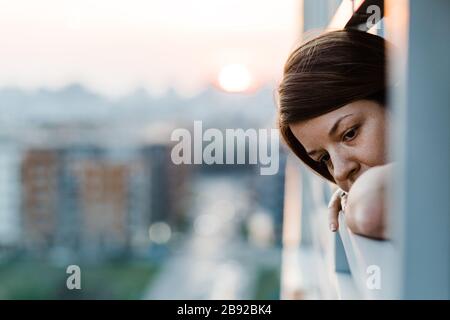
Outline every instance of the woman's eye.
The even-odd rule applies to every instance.
[[[324,154],[319,160],[320,163],[327,165],[330,159],[330,158],[329,154]]]
[[[344,134],[343,139],[345,141],[349,141],[353,139],[356,135],[356,128],[353,128],[349,130]]]

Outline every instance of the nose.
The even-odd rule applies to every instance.
[[[333,168],[332,169],[332,173],[334,178],[336,182],[340,187],[346,191],[348,191],[355,180],[360,169],[360,164],[356,161],[349,155],[335,153],[334,155],[330,155],[332,163]]]

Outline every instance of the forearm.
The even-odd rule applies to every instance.
[[[351,231],[356,234],[379,239],[384,239],[388,238],[387,231],[387,226],[386,191],[389,175],[392,169],[392,164],[383,166],[375,167],[367,171],[357,180],[349,191],[345,213],[346,222]]]

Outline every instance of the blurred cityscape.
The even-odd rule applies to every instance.
[[[11,88],[0,89],[0,271],[0,298],[7,299],[176,299],[279,299],[280,250],[283,201],[285,155],[281,154],[279,174],[271,176],[260,176],[258,165],[174,165],[170,157],[172,146],[170,135],[175,128],[192,128],[193,120],[202,120],[204,128],[269,128],[274,126],[275,109],[272,86],[267,86],[253,92],[229,94],[210,87],[190,98],[178,96],[173,89],[162,96],[154,97],[141,88],[131,94],[112,101],[76,84],[57,90],[40,89],[32,92]],[[79,265],[82,271],[82,290],[66,290],[67,265]]]

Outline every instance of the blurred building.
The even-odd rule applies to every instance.
[[[1,136],[0,141],[2,147],[0,155],[0,251],[13,248],[18,244],[20,236],[20,223],[19,219],[20,205],[20,164],[21,150],[19,144],[9,137]]]
[[[128,244],[127,215],[127,167],[121,164],[117,165],[99,161],[85,162],[79,172],[80,176],[80,183],[79,187],[80,193],[79,197],[81,218],[83,222],[83,227],[81,231],[83,247],[93,252],[103,252],[109,249],[124,249]]]
[[[183,221],[185,209],[184,203],[187,194],[186,181],[188,174],[188,166],[175,166],[170,159],[170,147],[162,144],[151,145],[140,148],[127,150],[121,149],[115,151],[97,146],[77,144],[55,147],[48,146],[26,150],[21,166],[22,218],[23,245],[27,251],[33,254],[49,253],[76,254],[89,258],[98,258],[129,254],[146,254],[150,248],[149,229],[154,222],[165,222],[176,229]]]
[[[85,223],[82,213],[82,191],[81,186],[82,180],[82,174],[85,163],[91,163],[100,160],[104,151],[100,147],[93,145],[73,145],[60,148],[60,163],[61,168],[59,172],[59,210],[57,234],[57,246],[63,250],[76,252],[83,250],[82,237],[82,231]]]
[[[254,197],[255,211],[263,210],[271,215],[274,229],[275,241],[275,245],[281,245],[281,240],[283,220],[284,194],[286,155],[284,149],[280,149],[279,166],[279,170],[277,174],[273,175],[255,175],[253,181]]]
[[[153,186],[152,181],[152,175],[149,169],[146,165],[141,153],[138,151],[138,158],[131,162],[127,168],[127,206],[128,216],[127,224],[128,228],[130,249],[136,254],[144,255],[147,253],[149,245],[149,228],[151,224],[151,218],[152,214],[150,210],[151,200],[149,194]]]
[[[26,152],[21,166],[22,186],[22,218],[23,236],[22,241],[26,248],[38,254],[46,250],[55,244],[55,238],[57,231],[58,216],[59,192],[58,186],[60,165],[58,150],[40,149],[31,149]]]
[[[151,201],[150,210],[151,222],[163,221],[173,225],[177,225],[182,223],[186,207],[185,203],[188,191],[186,182],[189,175],[190,165],[174,165],[170,157],[171,149],[170,145],[159,144],[155,144],[142,149],[142,153],[144,157],[146,165],[149,168],[151,177],[151,187],[149,191]]]

